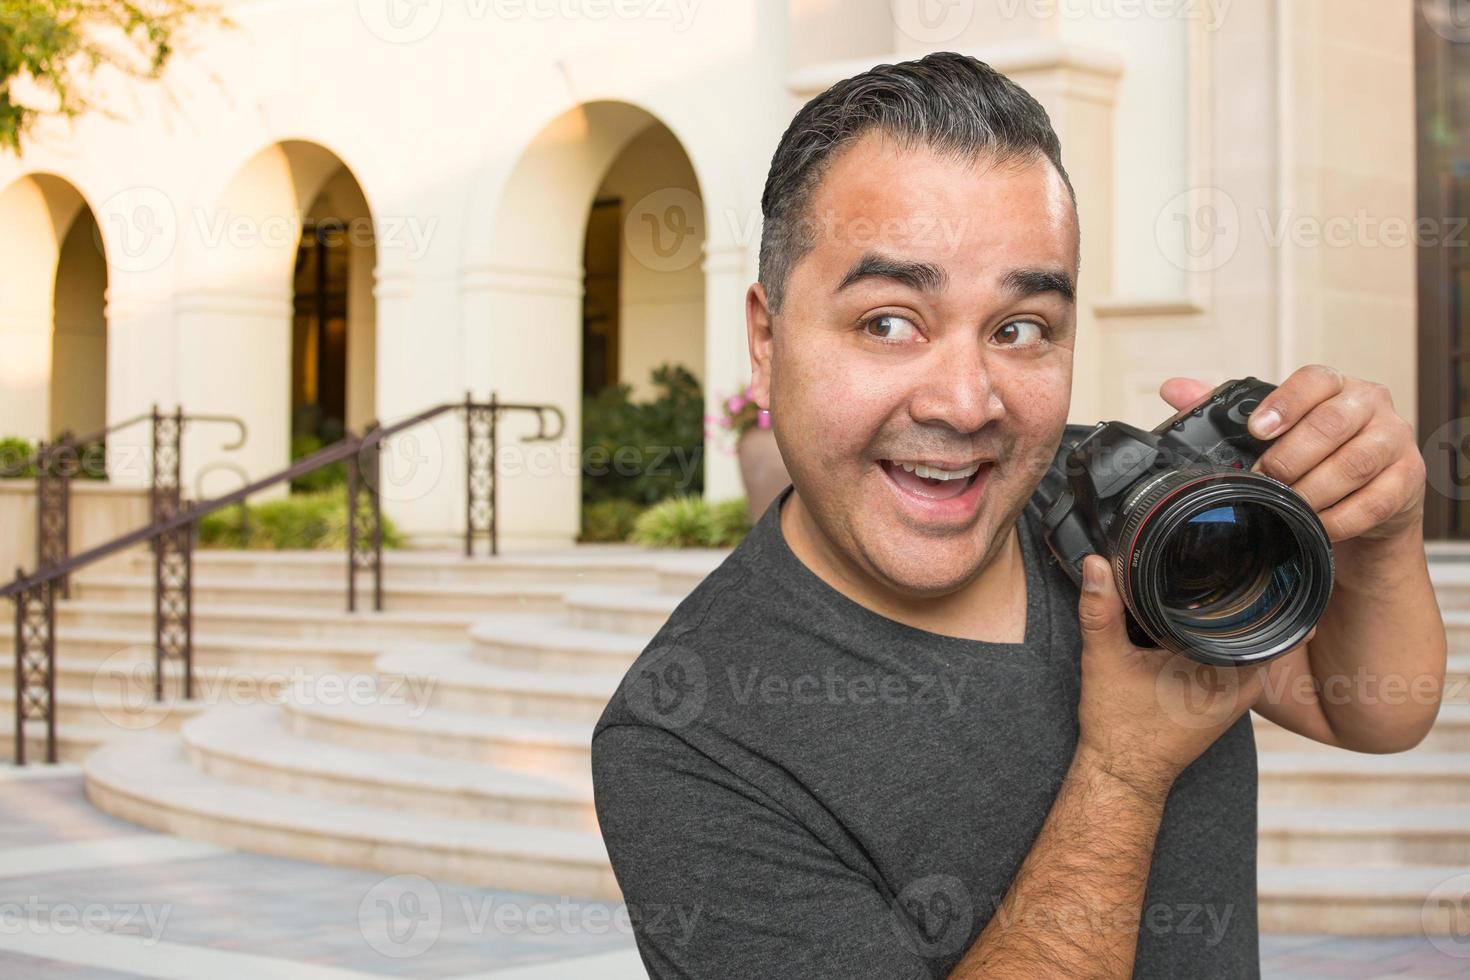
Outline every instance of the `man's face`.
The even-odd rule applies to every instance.
[[[1069,408],[1075,314],[1077,227],[1066,185],[1048,161],[964,164],[920,146],[905,149],[874,131],[839,153],[815,191],[808,216],[818,240],[788,276],[782,310],[771,320],[760,285],[752,287],[747,304],[755,398],[771,412],[775,435],[798,495],[837,554],[886,587],[913,598],[954,592],[979,573],[1039,482],[1059,441]]]

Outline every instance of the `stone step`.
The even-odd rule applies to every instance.
[[[1426,935],[1430,937],[1459,935],[1463,930],[1463,909],[1470,905],[1470,875],[1465,867],[1383,868],[1336,867],[1311,869],[1262,865],[1258,870],[1258,904],[1260,930],[1281,933],[1323,933],[1339,935]]]
[[[479,550],[472,558],[455,551],[419,551],[407,549],[384,549],[383,570],[385,587],[418,584],[480,585],[546,582],[567,585],[603,583],[657,585],[656,564],[665,559],[666,553],[629,545],[579,545],[572,549],[514,553],[491,557]],[[193,553],[193,567],[199,581],[253,577],[274,580],[315,580],[345,584],[347,560],[344,550],[250,550],[196,549]],[[131,573],[153,576],[153,559],[150,552],[132,552],[124,568]]]
[[[58,691],[84,696],[99,694],[115,694],[131,703],[154,700],[154,671],[151,651],[124,650],[120,655],[101,660],[79,657],[57,658],[56,683]],[[196,664],[193,671],[193,699],[206,704],[218,704],[236,701],[248,703],[260,700],[280,700],[294,684],[312,675],[310,667],[278,672],[268,670]],[[171,663],[164,667],[164,700],[169,700],[182,693],[183,673],[181,664]],[[0,661],[0,687],[13,690],[14,659]]]
[[[383,609],[395,611],[444,611],[473,610],[480,614],[499,612],[553,612],[562,610],[561,595],[567,586],[551,583],[501,582],[487,584],[415,583],[384,588]],[[196,610],[220,606],[259,606],[277,609],[296,608],[345,612],[347,595],[345,581],[279,580],[258,576],[202,579],[193,582],[193,600]],[[74,600],[134,603],[151,608],[154,598],[153,576],[135,575],[94,575],[73,581],[70,594]],[[371,607],[370,577],[364,575],[359,581],[358,602],[364,607]]]
[[[599,830],[590,787],[472,763],[426,755],[402,755],[364,750],[310,740],[283,728],[280,708],[261,705],[210,711],[186,723],[180,731],[189,760],[199,771],[238,785],[320,799],[465,820],[481,820],[550,827],[596,834]]]
[[[658,592],[681,597],[690,594],[728,555],[730,550],[706,549],[682,549],[670,552],[655,552],[655,554],[672,554],[673,557],[662,558],[655,563]],[[635,584],[630,581],[623,584]]]
[[[1440,806],[1310,807],[1261,807],[1259,814],[1259,860],[1266,865],[1336,867],[1464,866],[1470,872],[1470,809],[1462,805]]]
[[[374,870],[391,874],[405,873],[501,889],[617,901],[621,898],[600,837],[595,833],[395,811],[238,785],[197,770],[186,758],[183,740],[176,734],[158,734],[100,747],[84,763],[88,799],[104,812],[148,828],[214,844],[296,859]]]
[[[1413,751],[1467,753],[1467,763],[1470,763],[1470,703],[1445,703],[1440,706],[1435,723],[1425,738]],[[1295,752],[1320,751],[1325,753],[1344,751],[1296,734],[1279,726],[1258,715],[1253,714],[1257,747],[1260,752],[1276,751]]]
[[[57,759],[61,762],[81,763],[102,743],[139,736],[140,731],[119,729],[111,725],[99,726],[72,723],[57,725]],[[27,765],[44,762],[46,758],[45,732],[43,726],[34,722],[27,722],[26,753]],[[4,734],[0,736],[0,757],[7,761],[15,759],[14,723],[12,719],[4,728]]]
[[[1452,557],[1441,549],[1438,542],[1429,542],[1426,546],[1430,576],[1442,611],[1470,609],[1470,552],[1458,553]]]
[[[369,670],[373,660],[384,652],[382,642],[367,639],[234,635],[203,633],[196,629],[192,638],[195,666],[283,669],[298,666],[309,666],[346,670]],[[68,624],[57,629],[57,660],[60,667],[73,660],[97,661],[114,659],[152,663],[154,636],[151,630],[143,632]],[[13,637],[9,632],[0,641],[0,657],[13,658]]]
[[[407,700],[380,698],[366,703],[301,703],[288,699],[282,706],[282,721],[287,731],[316,740],[367,751],[433,756],[477,763],[591,786],[590,742],[593,723],[475,714],[423,707]]]
[[[90,730],[132,731],[150,729],[175,731],[182,723],[211,706],[196,699],[183,699],[167,695],[163,701],[112,691],[81,691],[58,688],[55,693],[57,731],[75,726]],[[15,707],[15,693],[13,682],[0,690],[0,716],[13,720],[6,728],[12,732]],[[44,733],[43,723],[35,719],[27,720],[28,734]]]
[[[463,643],[470,625],[484,615],[483,611],[357,611],[212,604],[203,606],[196,601],[193,610],[193,628],[198,633],[235,635],[248,634],[254,637],[301,637],[354,643],[369,642],[381,645],[394,641]],[[64,601],[57,605],[57,636],[64,636],[67,629],[75,627],[96,628],[152,633],[154,618],[152,603],[106,601],[89,599]]]
[[[622,673],[555,673],[497,666],[474,659],[468,648],[396,650],[379,658],[375,664],[381,689],[387,692],[401,690],[422,706],[506,717],[525,717],[596,723],[622,678]]]
[[[1470,758],[1463,753],[1437,753],[1416,749],[1404,753],[1370,754],[1340,751],[1262,752],[1258,755],[1259,795],[1261,807],[1379,807],[1392,803],[1408,806],[1461,806],[1470,814]]]
[[[615,631],[588,629],[572,626],[566,616],[529,614],[521,615],[502,614],[473,623],[469,631],[471,656],[489,665],[527,670],[537,669],[551,672],[625,672],[651,639],[651,634],[647,636]]]
[[[601,630],[650,637],[656,633],[681,601],[681,597],[644,588],[603,586],[569,590],[562,595],[566,614],[571,625],[582,629]]]

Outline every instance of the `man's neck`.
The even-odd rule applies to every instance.
[[[917,599],[897,593],[879,582],[833,546],[794,488],[779,515],[780,529],[790,549],[814,574],[848,598],[889,619],[931,632],[973,640],[998,643],[1024,642],[1027,616],[1026,577],[1015,522],[1005,533],[1005,540],[979,574],[971,582],[947,596]]]

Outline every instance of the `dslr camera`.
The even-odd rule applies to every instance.
[[[1249,469],[1270,444],[1247,433],[1247,417],[1275,386],[1249,376],[1223,384],[1148,432],[1119,421],[1067,427],[1058,452],[1035,495],[1047,546],[1074,582],[1081,586],[1083,557],[1096,552],[1108,560],[1127,610],[1128,635],[1137,646],[1167,648],[1203,663],[1224,666],[1260,664],[1284,653],[1303,641],[1325,610],[1332,589],[1334,566],[1330,540],[1310,504],[1284,484]]]

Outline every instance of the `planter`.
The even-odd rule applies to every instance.
[[[736,447],[750,518],[753,524],[759,520],[774,499],[791,481],[778,447],[773,429],[751,428],[741,435],[737,442]]]

